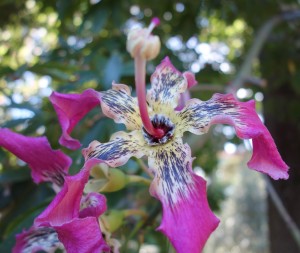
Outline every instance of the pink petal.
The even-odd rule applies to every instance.
[[[201,251],[211,233],[215,230],[218,225],[219,221],[209,208],[206,196],[206,185],[205,181],[194,173],[191,168],[192,159],[188,145],[183,145],[182,142],[177,140],[172,142],[172,144],[157,151],[149,160],[149,167],[156,172],[154,180],[151,185],[150,192],[153,196],[160,200],[163,206],[163,213],[162,222],[158,229],[167,236],[178,253],[197,253]]]
[[[31,170],[31,174],[33,179],[35,183],[41,183],[39,182],[49,181],[59,186],[62,186],[64,182],[64,177],[67,173],[70,166],[72,162],[71,158],[69,157],[59,150],[53,150],[50,145],[46,137],[27,137],[4,128],[0,128],[0,145],[12,153],[20,159],[27,163]]]
[[[58,237],[56,232],[53,228],[43,227],[31,227],[28,231],[24,231],[16,236],[16,243],[12,251],[14,253],[20,253],[29,252],[33,253],[42,251],[45,252],[55,252],[56,249],[64,249],[63,245],[61,243],[58,239]]]
[[[92,216],[97,218],[101,215],[106,211],[106,198],[102,195],[99,193],[94,192],[90,193],[81,199],[81,210],[78,216],[82,218]]]
[[[128,130],[141,129],[142,125],[140,114],[137,102],[137,99],[131,96],[131,92],[129,87],[123,84],[113,84],[112,89],[109,90],[102,93],[102,100],[101,105],[103,113],[107,116],[113,119],[117,123],[121,123],[125,124],[125,125]]]
[[[180,98],[177,106],[175,109],[177,111],[178,111],[182,110],[185,106],[187,101],[189,101],[191,98],[189,90],[186,90],[184,93],[180,94]]]
[[[221,94],[216,94],[209,100],[204,102],[197,99],[190,100],[185,108],[177,114],[182,119],[179,128],[182,128],[182,131],[189,131],[198,134],[206,133],[211,125],[216,124],[228,124],[234,126],[238,137],[242,139],[252,139],[253,143],[253,154],[251,159],[248,163],[249,168],[265,173],[272,177],[274,179],[288,179],[288,167],[282,159],[277,149],[273,139],[269,132],[259,118],[255,110],[255,101],[241,102],[236,100],[232,94],[223,95]]]
[[[92,159],[96,159],[100,162],[104,162],[112,167],[117,167],[123,165],[133,156],[139,158],[144,155],[143,141],[140,131],[135,130],[129,133],[123,132],[121,131],[116,133],[109,142],[105,143],[101,143],[97,141],[93,141],[88,147],[82,150],[82,153],[84,157],[86,162]]]
[[[187,71],[183,73],[183,75],[187,81],[188,85],[188,89],[189,89],[196,85],[197,83],[197,81],[196,81],[194,73]]]
[[[92,89],[87,89],[81,94],[62,94],[57,92],[53,92],[50,97],[50,100],[58,116],[59,121],[62,129],[62,134],[59,140],[60,144],[71,149],[78,149],[81,145],[79,141],[71,137],[70,134],[79,121],[90,111],[95,107],[100,104],[101,98],[99,93]]]
[[[101,231],[99,225],[97,217],[88,217],[81,219],[74,219],[71,221],[63,224],[59,226],[53,226],[58,234],[58,238],[63,244],[67,251],[71,253],[93,253],[110,252],[110,248],[103,239]]]
[[[189,89],[197,84],[197,82],[193,73],[189,72],[184,72],[183,75],[186,80],[188,85],[188,89],[185,92],[180,94],[180,98],[177,107],[176,106],[175,110],[178,111],[182,110],[185,106],[187,101],[191,99],[190,93]]]
[[[88,179],[89,175],[89,170],[83,169],[76,175],[72,176],[67,176],[65,179],[65,183],[62,189],[55,197],[48,207],[35,219],[35,225],[38,226],[42,225],[47,226],[59,226],[67,222],[69,222],[73,219],[79,217],[80,203],[82,196],[84,187]]]
[[[167,106],[174,108],[178,107],[177,106],[180,95],[182,93],[186,90],[190,80],[191,85],[193,83],[192,78],[190,74],[186,74],[185,76],[174,67],[167,56],[161,63],[161,64],[157,66],[155,71],[151,77],[151,89],[147,93],[147,100],[150,105],[154,111],[159,112]]]

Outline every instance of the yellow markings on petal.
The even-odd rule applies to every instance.
[[[124,123],[128,130],[133,130],[140,129],[142,125],[139,109],[137,103],[137,99],[132,97],[130,89],[127,85],[121,84],[113,84],[112,89],[102,93],[101,102],[101,106],[104,114],[109,117],[113,119],[117,123]]]
[[[95,158],[105,162],[107,164],[112,167],[117,167],[123,165],[133,156],[139,158],[144,155],[144,141],[141,135],[140,131],[134,131],[129,133],[123,132],[119,132],[115,133],[111,140],[106,143],[101,143],[97,141],[90,143],[89,147],[83,150],[82,152],[84,156],[86,161],[90,159]]]
[[[231,94],[224,95],[216,94],[210,100],[206,101],[202,101],[198,99],[193,99],[189,100],[185,107],[181,111],[176,113],[177,117],[176,123],[178,131],[182,133],[188,131],[200,135],[208,132],[211,124],[217,119],[218,123],[222,123],[226,124],[230,123],[234,119],[238,124],[243,125],[243,124],[239,119],[240,115],[239,108],[236,102]]]
[[[194,187],[194,185],[191,170],[191,166],[192,160],[189,146],[183,144],[181,139],[177,138],[167,144],[161,146],[157,146],[148,150],[149,160],[149,168],[154,171],[155,175],[154,181],[151,187],[152,187],[151,192],[155,192],[155,195],[159,195],[158,197],[170,206],[173,207],[178,201],[189,198],[191,191]]]
[[[162,62],[156,69],[151,78],[151,88],[147,94],[147,99],[150,105],[154,111],[159,112],[160,110],[171,111],[177,106],[180,94],[186,90],[188,84],[186,79],[179,71],[178,72],[167,57]]]

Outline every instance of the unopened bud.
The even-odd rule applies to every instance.
[[[113,238],[112,237],[112,233],[107,226],[109,226],[106,219],[104,218],[105,214],[99,217],[99,221],[103,238],[110,248],[110,251],[108,252],[115,253],[119,253],[120,251],[121,244],[117,239]],[[123,217],[121,221],[118,226],[116,223],[117,227],[115,230],[120,227],[123,223]],[[117,220],[120,221],[121,220],[117,218]]]
[[[123,211],[116,210],[112,210],[108,211],[100,216],[100,222],[106,231],[112,233],[122,226],[123,225],[124,217],[125,219],[124,213]]]
[[[146,28],[135,28],[130,31],[127,38],[127,50],[131,55],[134,58],[138,56],[142,57],[146,60],[151,60],[155,58],[158,54],[160,50],[161,45],[160,40],[158,36],[152,35],[150,30]]]
[[[91,171],[91,175],[93,178],[89,180],[85,187],[84,191],[85,193],[96,192],[112,192],[117,191],[125,187],[129,181],[128,176],[121,171],[121,170],[114,168],[110,168],[106,165],[104,164],[100,164],[102,165],[95,166]]]

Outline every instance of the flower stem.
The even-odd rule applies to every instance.
[[[152,181],[148,179],[141,176],[133,175],[128,175],[129,182],[132,183],[143,183],[147,185],[148,186],[150,186],[151,182]]]
[[[284,221],[293,238],[299,249],[300,249],[300,231],[297,225],[288,212],[277,193],[272,184],[270,180],[266,177],[265,176],[265,180],[267,187],[268,192],[271,199],[278,212]]]
[[[151,135],[159,138],[163,136],[164,134],[163,130],[154,128],[154,127],[151,121],[148,113],[146,97],[145,79],[146,73],[146,60],[141,57],[142,56],[138,56],[134,58],[135,64],[135,79],[136,89],[140,114],[145,130]]]
[[[147,165],[145,163],[142,159],[136,159],[137,162],[140,166],[143,171],[152,179],[154,178],[154,177],[153,173],[150,172]]]
[[[145,219],[149,216],[148,215],[145,211],[138,209],[125,209],[127,210],[123,210],[124,216],[125,217],[136,215],[140,216]]]

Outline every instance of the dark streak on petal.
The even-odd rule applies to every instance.
[[[187,147],[178,141],[173,141],[172,144],[165,148],[163,146],[156,151],[151,159],[151,163],[150,167],[154,166],[156,171],[156,179],[158,183],[158,188],[162,191],[161,194],[168,200],[168,204],[171,208],[175,205],[178,200],[187,199],[193,186],[192,178],[189,172],[190,160],[191,160],[190,156],[187,152]]]
[[[114,88],[102,93],[102,104],[101,104],[103,111],[107,116],[112,118],[118,123],[124,123],[128,129],[139,129],[141,125],[140,117],[139,112],[136,101],[128,92],[128,87],[124,85],[119,85],[115,84]]]
[[[45,227],[33,227],[28,231],[23,233],[17,236],[17,243],[15,247],[13,252],[17,252],[28,253],[35,252],[42,249],[48,252],[54,252],[56,248],[57,249],[64,249],[64,248],[61,242],[59,241],[58,236],[56,232],[53,228]]]
[[[89,153],[88,158],[97,158],[105,161],[118,159],[123,156],[127,155],[130,152],[136,152],[136,149],[131,150],[127,148],[130,146],[130,142],[131,141],[118,139],[107,143],[102,143],[96,146],[94,151],[93,149],[93,151]]]
[[[222,103],[216,99],[217,100],[212,100],[205,102],[192,104],[192,105],[184,109],[179,113],[179,117],[182,119],[183,123],[188,125],[198,130],[205,129],[209,124],[212,118],[221,114],[226,114],[229,116],[237,117],[239,113],[237,112],[236,105],[233,104],[229,102],[223,101]],[[238,122],[242,124],[244,123],[242,122]]]
[[[200,100],[196,99],[189,100],[185,108],[181,111],[177,113],[177,119],[176,119],[178,135],[182,135],[184,131],[189,131],[196,134],[201,134],[206,133],[211,125],[216,124],[227,124],[232,125],[235,129],[237,136],[242,139],[252,139],[253,147],[253,154],[251,159],[248,163],[249,168],[268,174],[275,179],[284,178],[284,179],[288,178],[288,167],[283,161],[269,132],[260,119],[255,109],[255,103],[253,100],[246,102],[240,102],[231,94],[221,95],[223,94],[216,94],[209,100],[204,102]]]
[[[158,106],[159,107],[165,105],[170,105],[173,110],[177,105],[180,94],[184,92],[187,86],[187,81],[180,72],[176,70],[167,57],[156,69],[151,78],[151,88],[148,92],[147,97],[149,104],[152,106],[154,110],[159,110]]]
[[[109,142],[105,143],[102,143],[95,141],[90,144],[89,147],[83,150],[83,153],[86,161],[90,159],[95,158],[103,161],[113,167],[116,167],[127,162],[130,157],[133,156],[141,157],[143,153],[143,149],[138,139],[134,133],[130,134],[124,132],[120,132],[118,137],[115,138]]]

